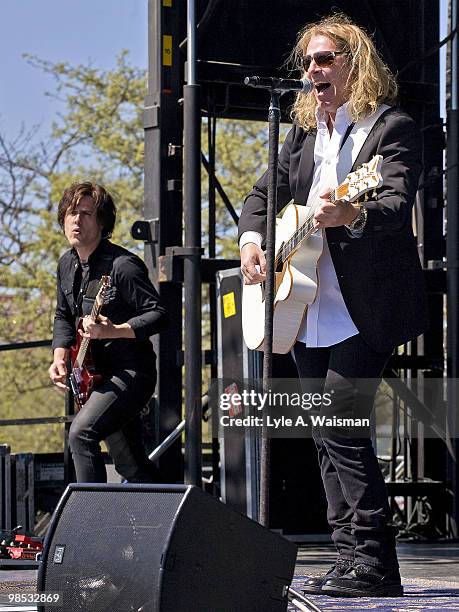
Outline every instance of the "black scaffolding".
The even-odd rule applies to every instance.
[[[393,386],[395,422],[404,419],[407,433],[402,441],[404,461],[403,481],[398,480],[396,461],[392,458],[389,488],[392,496],[405,498],[405,512],[416,511],[417,500],[442,487],[451,493],[446,509],[447,525],[442,524],[443,534],[456,535],[457,511],[457,473],[453,446],[444,442],[441,426],[438,435],[422,435],[433,419],[424,391],[425,381],[434,379],[440,386],[445,374],[457,378],[458,281],[457,192],[457,47],[453,31],[449,38],[450,51],[447,167],[444,163],[445,131],[439,107],[439,48],[449,41],[439,41],[439,4],[428,0],[400,2],[325,2],[290,0],[282,2],[214,0],[196,2],[196,83],[186,84],[187,16],[184,2],[149,0],[149,88],[145,111],[145,196],[144,215],[153,229],[146,243],[146,257],[172,321],[170,329],[157,340],[160,379],[155,399],[160,407],[159,442],[177,426],[182,416],[182,367],[184,361],[182,349],[183,309],[201,307],[183,300],[183,283],[201,256],[199,270],[202,282],[208,285],[212,348],[203,355],[202,362],[212,364],[212,376],[217,375],[217,314],[215,274],[219,269],[236,268],[239,262],[215,259],[215,221],[216,199],[221,198],[236,223],[238,203],[230,203],[215,174],[219,154],[214,141],[218,119],[266,120],[267,93],[243,86],[244,77],[252,74],[289,77],[286,60],[300,26],[338,8],[374,34],[376,44],[399,81],[402,105],[417,121],[422,131],[424,170],[416,202],[415,227],[429,295],[430,329],[422,338],[405,346],[390,364],[390,374],[397,377]],[[199,90],[201,117],[207,117],[209,156],[200,156],[209,181],[209,225],[202,252],[198,238],[183,247],[182,227],[200,223],[197,186],[194,194],[182,189],[183,109],[190,85]],[[162,459],[162,468],[175,477],[182,475],[182,456],[178,442]],[[444,339],[444,301],[448,303],[448,367],[446,371]],[[450,230],[446,241],[444,192],[445,174],[447,179],[448,225]],[[287,120],[292,97],[282,96],[282,119]],[[192,331],[194,360],[199,353],[199,329]],[[456,31],[457,13],[455,1],[451,6],[451,30]],[[448,403],[451,420],[455,399],[451,394]],[[187,128],[198,138],[200,125]],[[214,476],[218,478],[218,459],[214,460]],[[186,377],[185,394],[191,381]],[[192,205],[182,217],[188,202]],[[185,112],[185,123],[192,116]]]

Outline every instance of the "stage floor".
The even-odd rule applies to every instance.
[[[398,545],[401,572],[405,589],[405,598],[367,598],[353,599],[333,598],[326,596],[309,596],[310,600],[324,612],[333,612],[353,610],[357,612],[370,610],[382,612],[438,611],[445,612],[459,611],[459,543],[449,543],[431,544],[425,543],[407,544],[403,543]],[[305,576],[319,574],[327,570],[334,560],[334,552],[331,546],[309,544],[300,546],[293,585],[300,590]],[[0,593],[8,591],[35,592],[37,570],[4,570],[0,571]],[[14,607],[0,604],[0,612],[35,612],[37,607],[24,605]],[[289,610],[295,610],[294,606],[289,606]]]
[[[448,612],[459,611],[459,543],[442,543],[438,544],[418,543],[400,543],[397,547],[405,596],[401,598],[334,598],[326,596],[307,596],[315,605],[325,612],[337,612],[341,610],[391,612],[437,611]],[[330,546],[303,545],[300,549],[296,565],[293,585],[300,592],[305,576],[321,574],[331,566],[335,558],[334,549]],[[291,605],[288,611],[296,609]]]

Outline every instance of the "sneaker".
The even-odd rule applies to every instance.
[[[403,588],[398,567],[388,569],[376,567],[364,564],[356,564],[343,575],[329,578],[325,581],[321,589],[320,593],[335,597],[398,597],[403,596]]]
[[[345,574],[353,565],[353,560],[342,558],[338,558],[335,564],[331,567],[327,573],[319,576],[312,577],[308,577],[305,582],[302,589],[305,594],[320,594],[323,584],[330,578],[339,577]]]

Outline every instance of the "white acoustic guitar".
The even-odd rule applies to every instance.
[[[298,334],[307,306],[314,301],[317,290],[317,263],[323,249],[322,232],[314,230],[312,215],[309,214],[309,207],[292,203],[287,206],[283,215],[276,223],[275,290],[273,322],[273,353],[287,353],[293,345]],[[242,300],[242,324],[244,340],[249,349],[263,350],[265,317],[264,282],[253,285],[244,285]],[[380,171],[382,163],[382,155],[376,155],[357,170],[349,174],[341,184],[332,191],[329,198],[332,203],[338,200],[354,202],[362,195],[382,185],[382,177]]]

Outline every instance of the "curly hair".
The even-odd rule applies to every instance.
[[[64,230],[65,217],[69,209],[72,210],[76,207],[81,198],[88,196],[93,199],[97,213],[97,217],[102,229],[102,238],[110,238],[113,231],[116,219],[116,208],[112,196],[107,192],[105,188],[98,184],[87,181],[86,182],[74,183],[65,190],[59,203],[57,216],[60,227]]]
[[[398,90],[397,84],[393,75],[388,67],[379,56],[370,36],[360,27],[356,25],[345,15],[340,12],[316,22],[308,24],[299,32],[296,44],[290,56],[289,62],[293,68],[303,72],[302,61],[312,36],[326,36],[335,43],[337,50],[344,51],[349,59],[350,68],[348,82],[348,88],[350,92],[348,112],[354,122],[375,112],[378,106],[383,103],[393,105],[396,101]],[[291,112],[291,118],[307,131],[316,128],[316,110],[317,104],[313,91],[308,94],[298,93]]]

